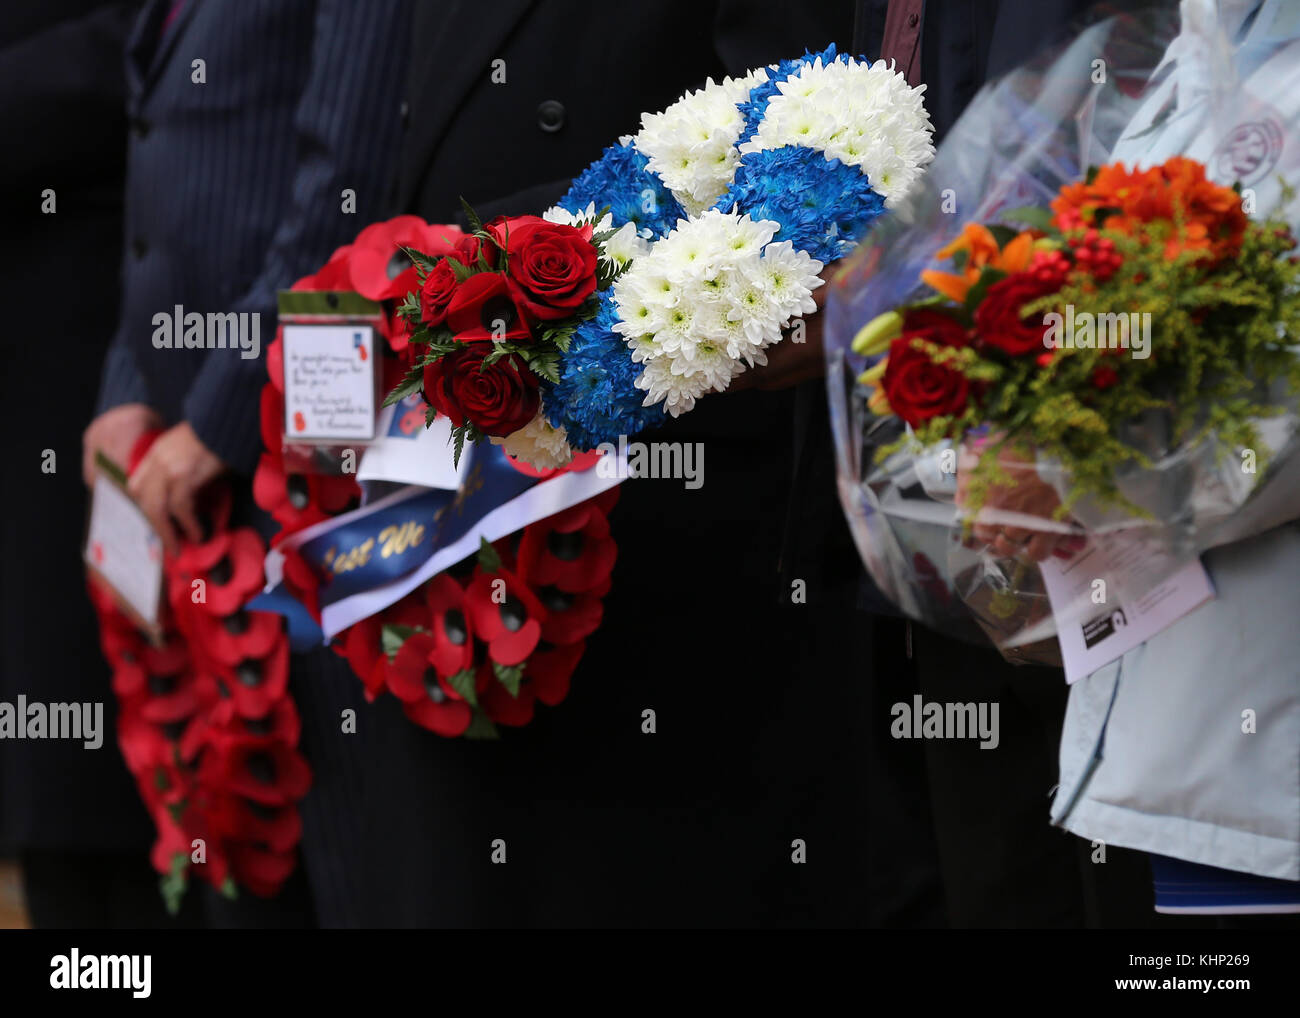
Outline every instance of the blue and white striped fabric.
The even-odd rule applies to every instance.
[[[1177,914],[1241,914],[1300,913],[1300,882],[1271,878],[1204,865],[1153,854],[1150,858],[1155,886],[1155,910],[1160,913]]]

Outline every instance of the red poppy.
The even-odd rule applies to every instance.
[[[198,610],[223,617],[237,610],[261,589],[264,583],[263,564],[265,549],[260,536],[250,527],[219,533],[211,540],[202,544],[183,544],[173,576],[177,582],[174,596]],[[195,580],[203,580],[203,599],[196,600]]]
[[[269,653],[258,657],[246,657],[234,665],[220,668],[217,674],[221,681],[220,692],[231,700],[236,713],[243,718],[262,718],[286,695],[288,684],[288,668],[289,652],[288,643],[281,632]]]
[[[454,737],[464,733],[472,718],[472,709],[449,682],[450,677],[439,673],[431,658],[436,644],[431,633],[417,632],[406,639],[387,667],[387,686],[403,703],[403,708],[408,717],[437,734]]]
[[[479,697],[484,713],[494,722],[513,727],[521,727],[528,724],[533,718],[536,695],[530,685],[521,681],[517,696],[513,695],[496,679],[490,662],[485,661],[479,664],[479,675],[487,677],[486,687]]]
[[[435,257],[451,252],[463,234],[457,226],[434,226],[415,215],[401,215],[389,220],[372,224],[361,231],[352,245],[350,260],[351,288],[372,300],[379,301],[403,298],[419,285],[415,266],[399,247],[410,248]]]
[[[326,291],[351,289],[350,261],[353,253],[353,244],[348,244],[337,248],[323,267],[315,273],[300,279],[292,285],[291,289],[301,291]]]
[[[199,780],[208,787],[224,790],[259,803],[275,806],[302,799],[310,786],[311,773],[305,761],[293,748],[277,742],[265,743],[255,740],[238,739],[214,744],[212,750],[204,753],[200,765]]]
[[[555,706],[564,700],[569,690],[571,677],[585,651],[585,642],[579,641],[563,646],[540,648],[529,658],[524,675],[526,683],[540,701],[549,706]]]
[[[478,567],[465,594],[465,603],[475,636],[486,643],[491,660],[510,667],[524,661],[537,645],[541,635],[541,625],[548,614],[527,584],[505,568],[493,573],[486,572]]]
[[[277,894],[294,869],[296,857],[293,852],[277,852],[265,845],[253,842],[233,842],[228,847],[230,869],[237,884],[258,897],[269,898]]]
[[[282,633],[282,617],[273,613],[241,609],[223,618],[197,613],[193,616],[194,628],[191,638],[195,651],[218,664],[233,667],[248,659],[263,658],[271,652]]]
[[[261,843],[274,853],[290,853],[301,838],[302,824],[298,809],[293,805],[274,806],[232,795],[216,796],[210,813],[214,829],[218,836],[255,844]]]
[[[465,592],[458,582],[444,572],[433,578],[426,588],[425,595],[433,644],[429,657],[441,674],[452,675],[471,667],[474,655],[474,634],[469,622],[465,602]]]
[[[608,520],[597,504],[589,500],[525,528],[519,550],[519,570],[521,578],[534,587],[554,585],[563,591],[574,593],[590,590],[609,579],[617,554],[617,547],[610,535]]]

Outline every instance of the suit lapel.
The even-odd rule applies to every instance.
[[[133,29],[127,44],[128,77],[133,94],[141,95],[156,81],[185,26],[192,16],[199,0],[181,0],[181,8],[170,25],[165,22],[176,0],[148,0]]]
[[[412,118],[406,141],[411,150],[402,162],[410,176],[404,181],[401,198],[404,208],[413,199],[419,180],[435,156],[449,123],[475,87],[496,87],[491,82],[491,61],[501,55],[502,45],[536,0],[456,0],[441,4],[418,4],[413,25],[411,63],[408,81]]]

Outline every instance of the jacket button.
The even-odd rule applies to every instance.
[[[410,108],[408,100],[403,100],[400,105],[399,110],[400,121],[403,127],[408,126],[410,115]]]
[[[132,251],[137,259],[142,259],[148,251],[148,245],[144,238],[137,236],[132,240],[131,245]]]
[[[538,106],[538,125],[545,133],[555,133],[563,127],[565,120],[565,108],[561,103],[555,100],[545,100]]]
[[[915,28],[919,21],[919,16],[914,12],[909,14],[907,23],[908,27]]]

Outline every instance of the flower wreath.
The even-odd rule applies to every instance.
[[[485,541],[478,554],[438,575],[387,608],[337,634],[332,644],[361,680],[371,702],[386,691],[397,697],[410,720],[441,736],[495,737],[498,725],[521,726],[532,720],[537,701],[553,707],[567,696],[570,678],[585,649],[585,638],[599,626],[616,553],[607,517],[618,497],[615,488],[488,545]],[[457,227],[432,225],[410,215],[367,226],[352,244],[339,248],[320,271],[295,283],[292,290],[352,290],[384,306],[379,331],[387,341],[382,363],[384,391],[392,391],[408,368],[409,325],[396,309],[407,293],[419,287],[416,270],[402,249],[441,255],[468,241]],[[254,499],[281,527],[270,543],[279,548],[291,534],[357,507],[362,493],[353,475],[294,474],[281,453],[284,388],[281,332],[267,350],[268,379],[260,403],[264,450],[254,477]],[[319,623],[321,575],[293,548],[282,548],[284,585]],[[407,410],[411,431],[426,425],[425,410]],[[596,456],[578,457],[567,469],[589,468]],[[560,472],[517,465],[524,473],[545,476]]]
[[[112,670],[112,687],[119,705],[118,738],[122,753],[158,833],[151,854],[168,908],[176,912],[192,871],[232,898],[240,887],[262,897],[274,896],[294,869],[302,825],[296,804],[307,792],[312,776],[298,748],[301,721],[288,690],[288,642],[282,619],[276,614],[246,610],[243,605],[263,587],[264,544],[255,529],[229,527],[231,493],[221,487],[212,489],[202,516],[208,520],[208,535],[199,543],[183,540],[178,555],[164,561],[165,603],[161,643],[149,640],[94,578],[87,585],[99,619],[101,648]],[[128,466],[133,471],[157,434],[150,434],[138,443]]]

